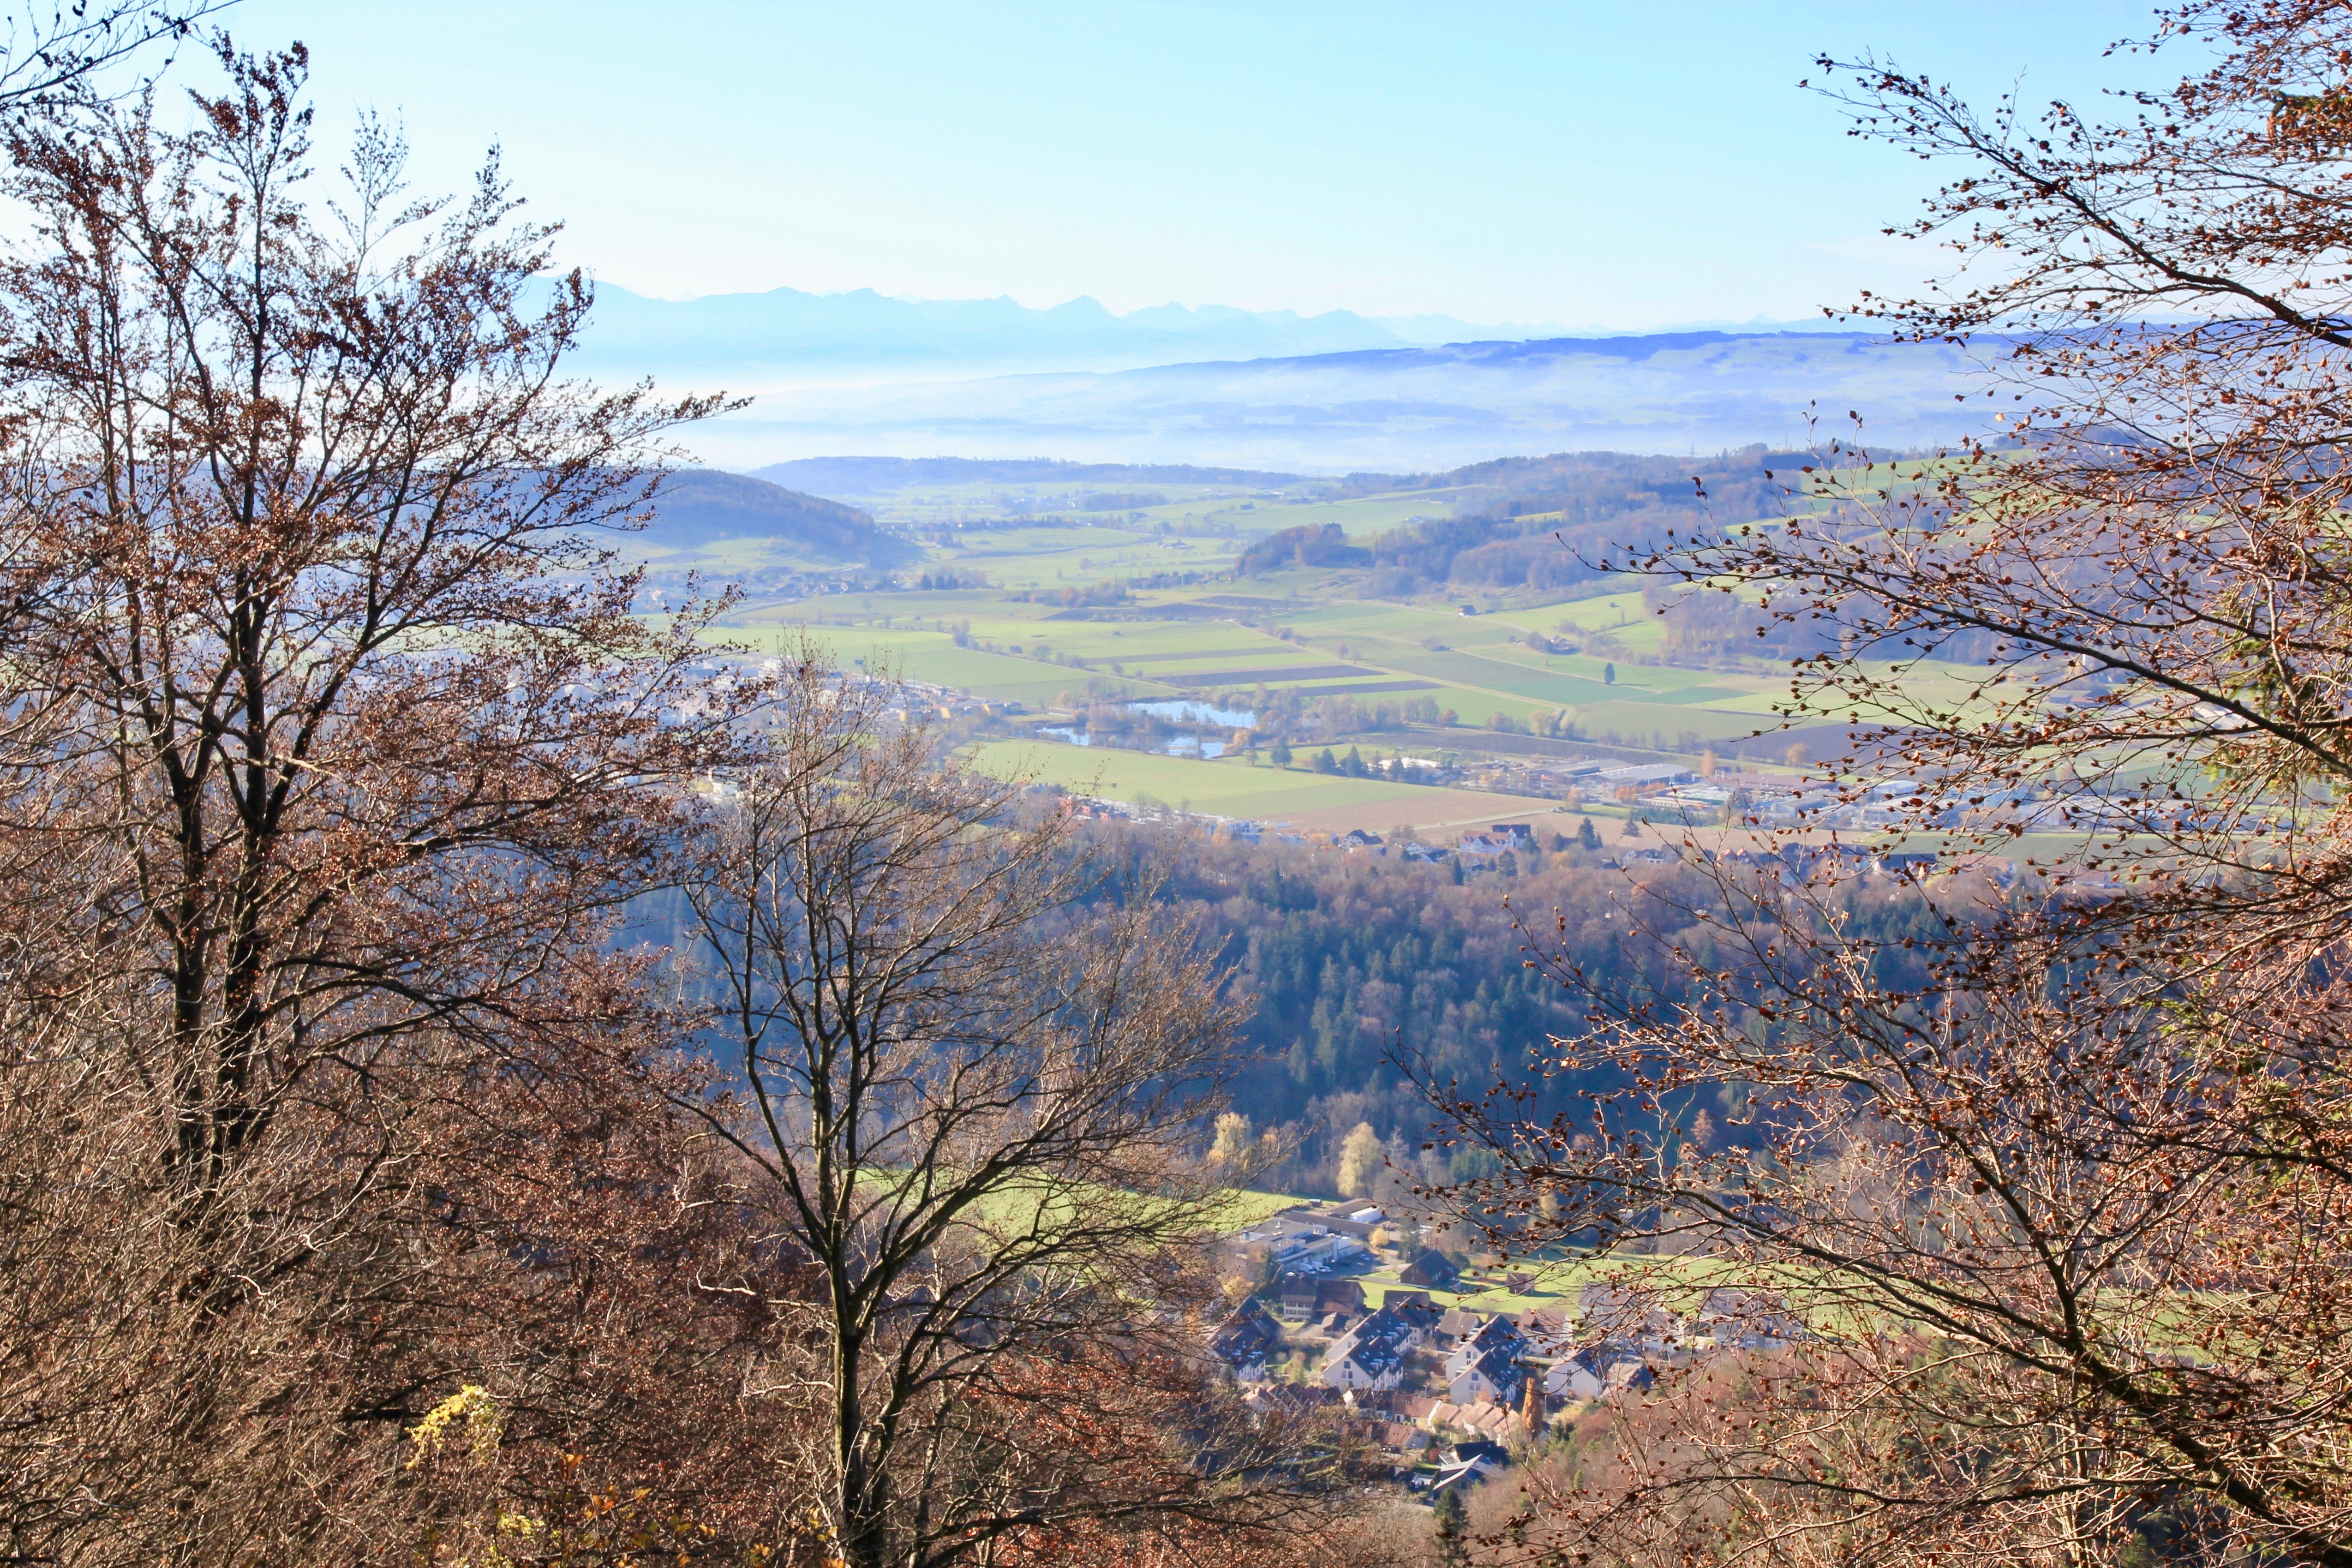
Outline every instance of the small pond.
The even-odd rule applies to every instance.
[[[1036,732],[1074,745],[1087,746],[1092,743],[1087,731],[1073,727],[1041,727]],[[1196,754],[1193,737],[1179,735],[1150,750],[1160,754],[1189,757]],[[1223,755],[1228,749],[1227,742],[1202,738],[1197,746],[1197,755],[1204,759],[1214,759]]]
[[[1172,723],[1214,725],[1229,729],[1255,727],[1255,710],[1219,708],[1203,700],[1181,699],[1135,701],[1126,705],[1132,710],[1150,714]]]

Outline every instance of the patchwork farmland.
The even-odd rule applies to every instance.
[[[895,675],[988,714],[973,742],[985,763],[1116,802],[1323,829],[1454,828],[1550,810],[1559,792],[1514,784],[1527,771],[1584,761],[1699,765],[1706,758],[1769,774],[1790,770],[1792,743],[1828,755],[1836,741],[1822,726],[1847,714],[1784,719],[1787,678],[1761,660],[1717,660],[1703,669],[1663,661],[1664,636],[1636,579],[1599,577],[1551,594],[1523,586],[1491,592],[1375,595],[1363,570],[1297,565],[1237,573],[1244,551],[1277,529],[1334,530],[1352,545],[1442,512],[1456,498],[1444,489],[1338,500],[1202,488],[1107,498],[1033,486],[1018,496],[968,485],[919,494],[853,497],[923,550],[921,563],[863,580],[845,573],[796,593],[747,598],[714,633],[759,651],[812,634],[846,667]],[[1101,743],[1104,706],[1184,715],[1186,731],[1139,750],[1131,739]],[[1912,689],[1958,698],[1958,674],[1934,666],[1909,675]],[[1365,777],[1311,771],[1326,746],[1365,763]],[[1590,814],[1624,817],[1614,790],[1593,790],[1577,803]],[[755,544],[735,541],[714,566],[739,565]],[[1481,767],[1480,788],[1433,788],[1425,778],[1457,784]],[[1107,500],[1139,502],[1111,512],[1076,510]],[[1270,751],[1274,739],[1291,741],[1286,767]]]

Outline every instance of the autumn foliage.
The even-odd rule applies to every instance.
[[[787,1145],[809,1099],[761,1101],[702,1052],[714,1008],[675,955],[628,944],[630,900],[693,880],[710,785],[767,758],[752,721],[825,710],[850,683],[716,676],[706,600],[648,608],[609,535],[642,524],[676,458],[667,432],[724,405],[595,389],[565,375],[593,290],[548,267],[551,231],[525,221],[493,166],[458,200],[409,196],[398,135],[370,121],[329,195],[310,145],[306,53],[247,56],[220,39],[210,89],[20,97],[6,125],[6,189],[35,226],[0,275],[0,1017],[7,1042],[0,1105],[0,1556],[80,1563],[842,1562],[844,1548],[837,1448],[836,1318],[821,1254],[773,1225],[779,1193],[744,1133],[765,1110]],[[1286,1537],[1250,1487],[1204,1483],[1202,1438],[1230,1428],[1270,1464],[1294,1457],[1220,1405],[1176,1315],[1157,1340],[996,1335],[1004,1307],[1051,1283],[1050,1258],[952,1300],[937,1336],[976,1370],[921,1395],[928,1438],[971,1434],[950,1471],[894,1460],[895,1495],[948,1522],[910,1563],[1048,1551],[1023,1531],[1103,1531],[1102,1562],[1231,1527],[1273,1553]],[[895,1253],[880,1352],[921,1279],[961,1254],[947,1225]],[[1088,1328],[1115,1326],[1110,1285],[1181,1273],[1173,1249],[1098,1253]],[[1066,926],[1051,953],[1080,988],[1135,973]],[[910,787],[962,788],[921,740]],[[1108,1139],[1055,1179],[1116,1179]],[[1200,1092],[1134,1107],[1171,1112],[1160,1150],[1180,1134]],[[1128,923],[1129,959],[1191,972]],[[1016,1498],[966,1529],[972,1487]],[[995,820],[963,818],[955,830],[1017,847]],[[172,16],[106,10],[102,26]],[[998,912],[1008,942],[1032,906]],[[1192,1035],[1222,1040],[1214,1006]]]
[[[2347,186],[2328,114],[2276,106],[2336,102],[2352,62],[2352,13],[2335,4],[2173,6],[2146,47],[2196,61],[2170,90],[2123,96],[2105,119],[2057,104],[2037,121],[2006,100],[1985,114],[1932,81],[1875,60],[1821,67],[1859,132],[1958,166],[1912,234],[1952,245],[1965,268],[1950,292],[1860,307],[1897,332],[1966,342],[1987,373],[1985,438],[1937,457],[1871,461],[1858,427],[1788,479],[1788,516],[1617,563],[1736,600],[1757,630],[1803,626],[1826,649],[1793,661],[1789,710],[1849,718],[1860,747],[1849,787],[1904,776],[1914,812],[1951,830],[1965,870],[1896,888],[1913,915],[1894,930],[1856,923],[1854,879],[1717,859],[1685,896],[1708,929],[1674,936],[1685,988],[1606,983],[1557,963],[1592,1015],[1547,1065],[1639,1074],[1639,1088],[1553,1120],[1519,1118],[1507,1096],[1459,1109],[1517,1168],[1473,1196],[1514,1245],[1584,1227],[1699,1250],[1744,1289],[1787,1292],[1812,1334],[1700,1399],[1669,1393],[1603,1494],[1537,1497],[1524,1528],[1606,1559],[1894,1562],[2352,1561],[2346,1342],[2352,1310],[2341,1240],[2352,1189],[2346,1039],[2347,611]],[[1686,1136],[1697,1108],[1734,1113],[1715,1148]],[[2029,830],[2071,836],[2063,853],[2013,847]],[[1966,674],[1960,691],[1913,679],[1927,669]]]

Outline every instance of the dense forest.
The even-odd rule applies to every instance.
[[[1236,563],[1243,575],[1300,566],[1369,566],[1373,594],[1402,597],[1442,587],[1561,590],[1601,575],[1595,564],[1604,552],[1663,542],[1669,528],[1687,536],[1708,522],[1733,524],[1780,513],[1790,476],[1811,458],[1758,445],[1697,460],[1593,451],[1504,459],[1441,473],[1412,476],[1354,474],[1341,485],[1341,495],[1421,490],[1454,492],[1446,517],[1416,520],[1359,546],[1337,524],[1287,529],[1258,542]]]
[[[1411,1053],[1444,1076],[1480,1088],[1523,1068],[1529,1048],[1580,1027],[1581,1003],[1523,966],[1522,938],[1503,901],[1586,911],[1572,931],[1577,950],[1618,967],[1625,915],[1610,902],[1627,889],[1622,874],[1572,850],[1529,855],[1526,876],[1456,878],[1450,867],[1187,837],[1179,843],[1157,827],[1114,828],[1134,867],[1167,878],[1159,897],[1194,926],[1229,994],[1250,1005],[1232,1100],[1297,1152],[1274,1176],[1310,1187],[1328,1186],[1339,1140],[1360,1121],[1369,1121],[1399,1150],[1425,1137],[1433,1113],[1398,1065]],[[695,953],[692,915],[682,895],[666,890],[636,899],[621,943]]]
[[[1528,1081],[1530,1058],[1553,1039],[1582,1036],[1592,998],[1528,965],[1531,953],[1562,955],[1601,993],[1681,997],[1688,967],[1668,955],[1677,942],[1706,959],[1720,933],[1709,914],[1721,895],[1697,868],[1651,867],[1635,877],[1554,828],[1538,827],[1538,848],[1508,857],[1508,873],[1463,876],[1455,866],[1280,844],[1250,844],[1145,825],[1108,825],[1124,861],[1146,879],[1161,878],[1158,898],[1194,929],[1229,994],[1248,1008],[1231,1100],[1288,1151],[1265,1184],[1334,1192],[1340,1142],[1360,1122],[1375,1128],[1399,1173],[1439,1183],[1484,1170],[1483,1154],[1420,1145],[1443,1140],[1423,1082],[1479,1094],[1503,1082],[1535,1090],[1530,1108],[1546,1115],[1570,1108],[1581,1091],[1620,1088],[1613,1075]],[[1880,945],[1879,971],[1891,983],[1916,979],[1902,939],[1926,934],[1927,905],[1908,884],[1874,879],[1848,883],[1836,900],[1854,934]],[[640,897],[623,942],[693,952],[692,919],[682,896],[663,891]],[[1712,1093],[1704,1109],[1729,1139],[1733,1095]]]
[[[1527,964],[1531,950],[1561,953],[1601,991],[1680,996],[1688,968],[1667,954],[1679,942],[1706,961],[1719,929],[1697,913],[1716,902],[1717,889],[1696,868],[1654,868],[1637,879],[1554,830],[1538,828],[1541,848],[1514,858],[1513,875],[1461,877],[1455,867],[1285,846],[1187,840],[1177,854],[1150,829],[1130,829],[1138,854],[1155,854],[1172,877],[1163,894],[1194,922],[1237,993],[1253,1000],[1244,1064],[1232,1099],[1294,1152],[1273,1176],[1304,1190],[1333,1190],[1340,1142],[1359,1122],[1370,1122],[1388,1144],[1391,1163],[1436,1182],[1481,1170],[1483,1154],[1420,1151],[1436,1119],[1423,1091],[1403,1070],[1477,1094],[1506,1081],[1535,1091],[1531,1108],[1545,1115],[1570,1109],[1580,1091],[1617,1087],[1612,1079],[1567,1077],[1529,1084],[1529,1057],[1553,1038],[1580,1036],[1591,999]],[[1878,963],[1889,982],[1912,978],[1902,939],[1922,933],[1927,910],[1914,889],[1883,880],[1849,884],[1838,900],[1857,935],[1883,941]],[[1723,1124],[1735,1095],[1695,1106]]]

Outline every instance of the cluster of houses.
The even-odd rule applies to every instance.
[[[1370,1237],[1385,1216],[1376,1205],[1342,1205],[1319,1213],[1282,1212],[1241,1231],[1234,1239],[1244,1245],[1263,1245],[1283,1285],[1283,1312],[1290,1321],[1304,1321],[1313,1315],[1317,1277],[1333,1268],[1373,1261]],[[1347,1280],[1346,1289],[1354,1292],[1344,1310],[1360,1311],[1361,1289]]]
[[[1804,1337],[1805,1330],[1776,1297],[1726,1288],[1706,1290],[1691,1309],[1671,1310],[1652,1289],[1598,1282],[1583,1285],[1573,1306],[1507,1313],[1437,1304],[1432,1294],[1459,1281],[1444,1258],[1429,1251],[1405,1268],[1402,1285],[1385,1288],[1375,1303],[1358,1279],[1290,1274],[1238,1304],[1213,1333],[1210,1350],[1251,1400],[1271,1405],[1331,1408],[1375,1438],[1394,1477],[1424,1492],[1468,1484],[1507,1464],[1511,1451],[1558,1416],[1593,1404],[1618,1404],[1648,1393],[1662,1371],[1723,1351],[1773,1349]]]
[[[2202,817],[2197,803],[2110,796],[2089,790],[2061,797],[2033,784],[1956,794],[1948,785],[1908,776],[1800,787],[1784,779],[1719,775],[1714,779],[1651,795],[1644,801],[1651,808],[1680,806],[1692,813],[1724,810],[1760,827],[1863,831],[1945,830],[1991,826],[2014,826],[2022,831],[2147,831],[2182,826]]]
[[[852,658],[838,679],[844,685],[884,689],[890,701],[885,710],[902,722],[1023,717],[1030,710],[1019,700],[979,699],[943,685],[902,679],[888,679],[869,670],[865,658]],[[744,679],[772,679],[783,674],[784,661],[773,656],[712,655],[689,666],[702,686],[713,692],[725,691]]]
[[[1559,800],[1601,795],[1642,795],[1657,789],[1694,782],[1698,776],[1691,767],[1676,763],[1630,763],[1609,758],[1533,759],[1507,756],[1487,756],[1470,759],[1454,767],[1439,767],[1422,782]]]
[[[1860,844],[1785,842],[1772,847],[1725,851],[1699,850],[1698,857],[1707,863],[1735,866],[1798,886],[1820,875],[1842,878],[1873,875],[1918,879],[1933,874],[1942,862],[1938,853],[1925,851],[1888,851]]]
[[[1497,823],[1482,831],[1466,832],[1459,837],[1454,853],[1466,870],[1482,869],[1499,863],[1505,855],[1532,851],[1537,846],[1532,826],[1525,823]]]
[[[2112,803],[2033,801],[2021,790],[1960,809],[1938,799],[1916,780],[1905,778],[1829,790],[1800,791],[1784,779],[1726,773],[1702,782],[1688,770],[1668,764],[1601,768],[1587,776],[1601,782],[1618,781],[1640,792],[1646,811],[1679,805],[1696,811],[1737,808],[1742,818],[1781,827],[1864,828],[1948,827],[1992,819],[2031,828],[2063,812],[2072,826],[2116,816],[2123,808]],[[1215,835],[1251,844],[1276,842],[1425,864],[1454,864],[1464,875],[1517,872],[1541,849],[1535,823],[1504,822],[1465,832],[1450,847],[1382,836],[1362,828],[1332,834],[1296,832],[1284,825],[1207,818]],[[1822,874],[1924,879],[1946,868],[1935,852],[1887,850],[1861,843],[1807,844],[1790,841],[1773,847],[1722,851],[1693,847],[1613,847],[1598,858],[1604,866],[1665,865],[1690,859],[1742,865],[1795,885]],[[1129,809],[1109,801],[1075,801],[1066,808],[1078,815],[1124,820]],[[2016,880],[2016,865],[1984,862],[1978,867],[2004,887]],[[2174,826],[2191,826],[2194,805],[2180,805],[2167,820]]]
[[[2204,807],[2194,802],[2138,800],[2086,790],[2063,799],[2032,785],[1973,791],[1959,799],[1944,784],[1908,776],[1803,785],[1786,776],[1722,771],[1705,778],[1679,763],[1626,763],[1608,757],[1531,762],[1493,758],[1479,767],[1510,773],[1449,782],[1568,800],[1605,791],[1639,803],[1647,816],[1678,809],[1693,821],[1727,818],[1768,828],[1863,831],[1934,830],[1997,825],[2030,831],[2189,829],[2206,826]],[[1410,841],[1385,844],[1381,836],[1360,829],[1328,837],[1244,821],[1217,823],[1215,831],[1241,841],[1312,844],[1416,861],[1454,861],[1465,872],[1513,868],[1503,857],[1534,849],[1536,839],[1528,824],[1497,824],[1445,847]],[[894,704],[902,721],[992,721],[1021,717],[1027,711],[1020,701],[982,701],[942,686],[902,679],[891,681]],[[748,672],[772,676],[782,668],[777,658],[713,656],[700,670],[715,693]],[[1371,766],[1405,765],[1431,776],[1460,771],[1416,758],[1377,761]],[[1085,815],[1124,817],[1130,812],[1115,802],[1084,802]],[[855,659],[843,679],[855,684],[875,679]],[[1653,850],[1633,853],[1636,861],[1675,858]],[[1880,864],[1861,870],[1905,869]]]
[[[1389,840],[1362,827],[1332,834],[1302,835],[1244,820],[1222,822],[1215,830],[1219,836],[1253,845],[1273,840],[1402,859],[1412,863],[1437,863],[1458,858],[1466,872],[1486,868],[1507,853],[1533,851],[1537,847],[1534,826],[1527,823],[1497,823],[1485,829],[1465,833],[1453,847],[1434,846],[1412,839]]]
[[[2194,803],[2115,798],[2087,790],[2062,799],[2033,784],[1956,793],[1944,784],[1907,776],[1806,784],[1784,776],[1722,771],[1704,779],[1667,763],[1591,773],[1592,783],[1615,785],[1619,798],[1637,799],[1645,815],[1676,814],[1695,825],[1721,820],[1773,829],[1892,832],[2003,826],[2026,831],[2149,830],[2199,817]]]

